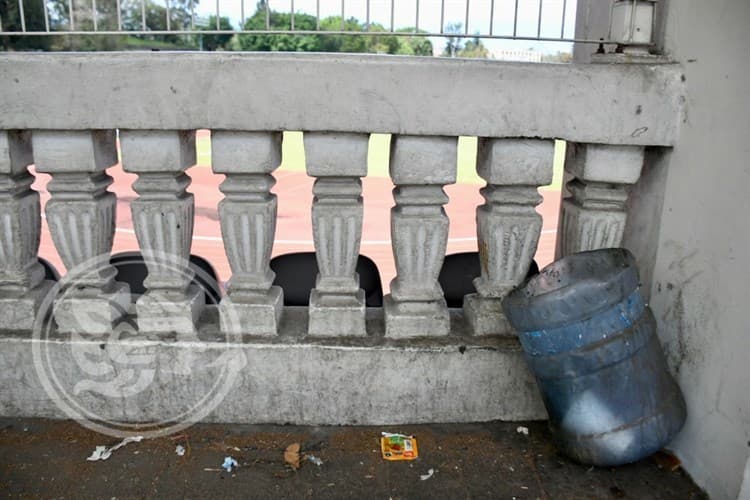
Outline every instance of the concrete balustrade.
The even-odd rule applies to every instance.
[[[62,296],[55,317],[58,333],[108,333],[130,306],[140,333],[156,341],[147,347],[169,360],[190,351],[194,366],[211,363],[209,354],[228,345],[217,340],[223,333],[250,337],[229,345],[253,360],[238,374],[237,393],[208,417],[216,421],[336,424],[543,418],[544,412],[518,343],[500,311],[503,297],[524,279],[536,249],[543,221],[534,208],[542,201],[537,189],[551,181],[554,138],[568,140],[569,197],[562,202],[559,238],[560,254],[620,244],[627,219],[627,190],[639,179],[645,147],[673,145],[682,111],[680,69],[672,65],[554,65],[330,55],[248,54],[2,54],[0,62],[0,286],[0,385],[11,388],[0,402],[1,415],[56,415],[37,383],[20,384],[33,378],[29,338],[39,306],[51,288],[37,259],[41,221],[38,194],[31,189],[30,163],[53,176],[46,211],[54,243],[68,270],[98,257],[105,264],[80,278],[81,289]],[[286,307],[269,265],[277,219],[285,203],[271,192],[281,157],[282,130],[303,130],[307,173],[315,179],[311,216],[319,274],[307,308]],[[456,182],[457,140],[460,135],[480,136],[477,172],[486,182],[476,216],[481,273],[460,309],[449,310],[437,280],[444,260],[450,224],[445,186]],[[395,187],[390,231],[397,272],[382,308],[367,308],[356,270],[367,200],[362,197],[370,133],[391,133],[390,175]],[[196,128],[211,129],[213,172],[226,175],[219,207],[223,244],[233,273],[218,307],[206,306],[188,265],[193,231],[194,203],[185,169],[195,164]],[[107,263],[114,229],[115,201],[105,169],[117,162],[115,143],[118,128],[124,170],[138,175],[131,210],[136,235],[147,266],[146,293],[134,303]],[[141,407],[122,402],[98,408],[102,415],[125,415],[131,420],[161,417],[166,406],[180,406],[180,394],[162,394],[165,406]],[[83,376],[63,341],[52,348],[66,378]],[[203,381],[189,379],[183,390],[197,392]],[[157,360],[141,366],[158,373]],[[165,384],[178,375],[158,374]],[[372,381],[365,391],[357,381]]]

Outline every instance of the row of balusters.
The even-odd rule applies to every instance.
[[[35,163],[37,171],[51,174],[46,215],[52,239],[71,279],[55,301],[54,318],[60,332],[107,333],[129,309],[131,300],[127,286],[115,281],[115,272],[109,263],[115,227],[116,196],[106,189],[112,181],[105,170],[118,162],[116,130],[38,130],[30,131],[0,131],[0,308],[0,329],[29,330],[50,287],[39,264],[40,204],[28,166]],[[193,334],[204,304],[203,293],[191,284],[193,276],[187,265],[193,232],[194,203],[185,169],[195,164],[195,131],[159,130],[119,130],[123,170],[139,175],[133,186],[139,197],[131,203],[133,225],[148,268],[147,291],[134,305],[141,332]],[[450,329],[448,310],[437,280],[446,249],[449,221],[442,206],[449,201],[442,187],[456,181],[457,137],[392,135],[389,171],[395,185],[391,227],[397,274],[384,301],[385,335],[390,338],[449,335]],[[227,176],[220,188],[225,196],[219,206],[223,243],[233,274],[219,306],[221,330],[232,333],[269,336],[278,335],[284,291],[273,285],[274,275],[269,266],[276,222],[277,200],[270,190],[275,182],[272,172],[281,164],[281,133],[214,130],[211,135],[213,171]],[[510,334],[510,329],[501,311],[501,301],[526,275],[538,243],[543,221],[534,208],[542,201],[537,188],[552,181],[554,140],[480,137],[476,171],[488,184],[480,190],[486,202],[477,209],[477,233],[482,275],[475,280],[476,293],[465,296],[463,311],[470,330],[475,335]],[[319,274],[310,298],[308,336],[365,336],[365,302],[356,271],[363,222],[362,177],[366,176],[369,133],[307,132],[303,135],[308,175],[315,177],[312,219]],[[620,245],[626,220],[627,186],[638,180],[643,162],[644,147],[569,143],[566,165],[569,196],[562,202],[558,254]]]

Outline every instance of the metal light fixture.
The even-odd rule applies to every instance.
[[[610,21],[610,40],[616,42],[622,46],[624,52],[646,52],[653,42],[655,5],[657,0],[616,0],[612,6]]]

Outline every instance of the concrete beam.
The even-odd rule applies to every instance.
[[[305,337],[307,326],[307,308],[285,308],[280,336],[249,341],[221,335],[214,307],[207,308],[197,338],[188,342],[167,338],[149,339],[134,332],[117,336],[69,339],[53,332],[42,340],[23,333],[4,332],[0,334],[0,416],[69,418],[45,390],[41,380],[54,380],[53,393],[82,415],[95,414],[99,419],[123,422],[149,422],[193,415],[187,410],[200,401],[214,409],[201,419],[208,422],[301,424],[314,425],[367,425],[541,419],[547,418],[535,383],[527,367],[517,338],[470,338],[459,315],[454,315],[454,330],[449,338],[394,341],[382,337],[382,310],[368,309],[368,337],[342,340],[311,340]],[[213,407],[213,393],[226,390],[219,404]],[[233,354],[231,363],[221,355]]]
[[[679,65],[586,65],[511,63],[494,61],[388,57],[371,55],[199,53],[158,53],[96,53],[44,54],[10,53],[0,55],[0,129],[144,129],[165,130],[201,128],[258,131],[294,130],[458,136],[552,138],[589,143],[645,145],[673,145],[682,116],[681,109],[684,92]]]

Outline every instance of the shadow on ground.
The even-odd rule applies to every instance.
[[[192,497],[197,498],[497,498],[537,499],[628,498],[681,499],[706,498],[683,471],[663,469],[653,458],[618,468],[592,468],[574,463],[555,452],[545,423],[504,423],[396,426],[392,427],[317,427],[228,425],[197,425],[179,435],[130,444],[114,452],[107,461],[90,462],[86,460],[96,445],[113,445],[119,440],[91,432],[72,422],[35,419],[0,419],[0,489],[6,496],[76,498]],[[379,448],[379,431],[411,433],[418,437],[420,458],[410,462],[389,462],[382,460]],[[284,448],[299,441],[303,454],[315,455],[324,462],[319,466],[305,460],[296,472],[283,462]],[[241,466],[230,474],[219,469],[225,456],[233,456]],[[187,452],[182,458],[175,453],[176,444],[183,444]],[[520,424],[529,428],[528,436],[516,431]],[[433,468],[435,475],[423,481],[419,478]]]

